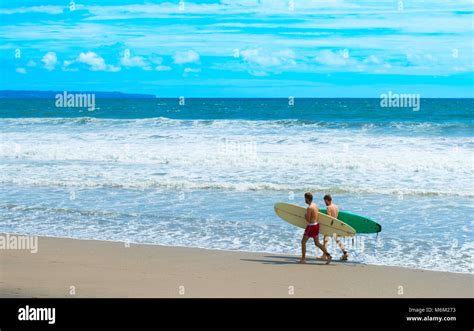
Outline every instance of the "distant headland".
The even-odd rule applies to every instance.
[[[54,99],[56,95],[65,93],[62,91],[47,91],[25,90],[0,90],[0,98],[9,99]],[[150,94],[142,94],[115,92],[91,91],[67,91],[68,94],[94,94],[97,98],[106,99],[106,98],[113,99],[129,99],[133,98],[140,99],[155,99],[157,96]]]

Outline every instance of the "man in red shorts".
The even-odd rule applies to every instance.
[[[305,215],[307,224],[301,243],[302,245],[302,257],[299,263],[306,263],[306,243],[309,238],[313,238],[315,245],[320,249],[321,249],[327,258],[326,260],[326,264],[330,263],[332,259],[331,255],[327,251],[325,247],[320,243],[318,238],[319,232],[318,213],[319,211],[317,206],[313,201],[313,197],[311,193],[308,192],[304,194],[306,204],[310,207],[308,207]]]

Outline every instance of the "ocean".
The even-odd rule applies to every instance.
[[[57,108],[52,99],[0,99],[0,232],[150,244],[290,254],[300,254],[300,241],[303,231],[284,222],[275,215],[272,204],[282,201],[304,205],[303,192],[312,191],[317,205],[323,206],[322,196],[330,193],[340,209],[369,217],[382,224],[382,233],[360,235],[353,241],[347,239],[346,244],[352,262],[464,273],[473,273],[474,167],[474,99],[422,99],[420,109],[380,107],[380,99],[295,99],[291,106],[286,99],[185,99],[181,106],[178,99],[97,99],[94,112],[83,108]],[[341,255],[333,243],[329,249],[337,258]],[[315,256],[315,249],[309,244],[309,254]]]

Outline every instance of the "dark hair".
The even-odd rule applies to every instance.
[[[327,194],[322,198],[325,200],[331,202],[332,200],[332,199],[331,195]]]
[[[305,199],[308,199],[311,203],[313,200],[313,196],[310,192],[306,192],[304,195]]]

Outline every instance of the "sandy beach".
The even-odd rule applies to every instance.
[[[146,245],[139,245],[111,242],[39,237],[37,254],[26,250],[0,250],[0,297],[129,297],[198,297],[205,298],[228,297],[258,297],[273,298],[304,297],[317,298],[386,297],[401,298],[424,297],[474,297],[474,275],[461,274],[359,264],[355,262],[335,262],[329,265],[311,258],[305,266],[297,264],[298,257],[265,253],[255,253]]]

